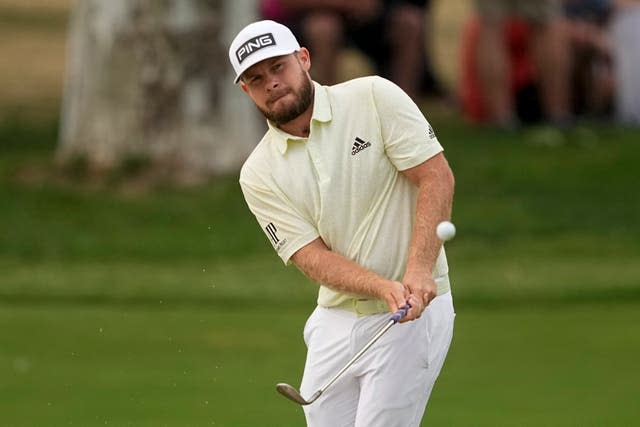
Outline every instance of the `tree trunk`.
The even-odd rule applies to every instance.
[[[227,47],[236,31],[255,17],[255,2],[227,0],[77,0],[73,13],[69,37],[69,60],[63,101],[58,158],[63,162],[78,158],[85,159],[93,170],[109,171],[131,158],[146,159],[177,179],[191,181],[212,175],[235,172],[259,139],[264,126],[251,104],[233,83],[233,70],[228,62]]]

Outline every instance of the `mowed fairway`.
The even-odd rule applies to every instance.
[[[296,308],[274,310],[252,307],[234,309],[179,307],[164,309],[138,307],[48,306],[3,308],[0,319],[4,337],[2,360],[2,406],[5,425],[26,426],[104,425],[129,426],[304,426],[300,409],[274,392],[275,381],[298,381],[304,355],[299,334],[306,313]],[[546,308],[468,308],[459,312],[455,343],[423,425],[454,426],[613,426],[633,425],[639,414],[635,402],[639,378],[635,366],[639,346],[636,328],[640,303],[617,305],[609,304]]]
[[[274,392],[275,382],[300,383],[305,351],[300,331],[314,304],[315,288],[294,269],[283,267],[243,203],[235,177],[220,179],[205,187],[188,190],[161,188],[132,196],[122,175],[103,185],[63,177],[51,167],[56,127],[13,124],[0,129],[0,224],[0,423],[4,426],[213,426],[244,427],[305,425],[300,409]],[[454,342],[423,424],[431,426],[628,426],[638,423],[640,324],[640,204],[636,166],[640,160],[639,131],[585,126],[562,135],[564,144],[549,146],[549,130],[539,129],[507,134],[467,128],[453,117],[435,117],[434,124],[458,179],[454,215],[459,235],[447,245],[458,314]]]

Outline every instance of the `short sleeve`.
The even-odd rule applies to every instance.
[[[387,155],[396,168],[401,171],[414,167],[443,151],[433,129],[418,107],[408,95],[395,84],[385,79],[377,77],[373,80],[372,91]]]
[[[291,257],[296,251],[319,237],[318,231],[289,201],[286,196],[275,188],[270,188],[264,184],[259,182],[251,172],[243,168],[240,179],[241,188],[247,205],[256,218],[263,231],[284,263],[288,264]]]

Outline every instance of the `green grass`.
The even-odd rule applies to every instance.
[[[303,426],[301,410],[275,393],[272,386],[279,381],[298,383],[305,355],[300,331],[314,303],[315,288],[293,268],[284,267],[244,205],[235,177],[219,178],[209,185],[185,191],[166,187],[133,196],[124,190],[121,177],[99,186],[79,175],[79,180],[62,179],[52,166],[56,126],[17,123],[0,126],[0,413],[3,426],[159,426]],[[454,344],[430,403],[424,426],[633,426],[640,413],[635,402],[640,376],[635,360],[640,352],[640,336],[634,330],[640,319],[640,208],[636,165],[640,163],[640,131],[602,126],[585,126],[559,135],[536,129],[509,134],[468,128],[451,118],[433,119],[457,179],[454,218],[459,234],[447,247],[458,314]]]
[[[300,425],[301,414],[296,414],[293,405],[280,399],[273,390],[273,380],[289,375],[293,380],[291,360],[302,361],[304,354],[297,341],[300,322],[304,314],[301,309],[278,311],[265,308],[238,309],[135,307],[76,305],[6,307],[0,314],[0,325],[5,331],[20,320],[20,329],[29,339],[11,333],[0,361],[2,378],[8,382],[2,389],[3,424],[32,426],[75,425],[157,426],[162,425],[191,426],[215,425],[219,426]]]
[[[275,394],[273,384],[277,381],[297,382],[304,354],[300,333],[306,313],[302,308],[238,307],[233,309],[198,307],[135,307],[55,304],[57,305],[5,307],[0,311],[0,326],[3,331],[20,329],[4,338],[1,360],[3,424],[21,426],[77,425],[192,426],[211,425],[235,427],[304,425],[299,408]],[[455,342],[424,421],[430,425],[453,426],[591,426],[634,425],[640,413],[636,403],[639,375],[635,367],[640,340],[635,330],[640,302],[624,304],[589,304],[567,307],[508,307],[490,310],[476,307],[458,310]]]
[[[454,345],[430,405],[427,425],[454,426],[626,426],[636,425],[640,410],[635,402],[640,375],[634,367],[640,345],[640,338],[636,332],[640,303],[635,301],[627,304],[587,304],[564,306],[527,305],[490,310],[468,309],[458,313]]]

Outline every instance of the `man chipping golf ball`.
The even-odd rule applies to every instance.
[[[319,285],[317,305],[304,327],[304,339],[308,350],[300,391],[287,384],[278,384],[279,392],[303,406],[308,426],[419,427],[432,389],[445,360],[453,333],[454,311],[443,241],[436,234],[437,225],[451,217],[454,178],[433,129],[408,95],[392,82],[375,76],[356,79],[332,86],[323,86],[310,79],[311,56],[287,27],[272,21],[258,21],[243,28],[230,44],[229,57],[235,72],[235,80],[267,120],[268,130],[242,168],[239,181],[247,204],[284,264],[293,264]]]

